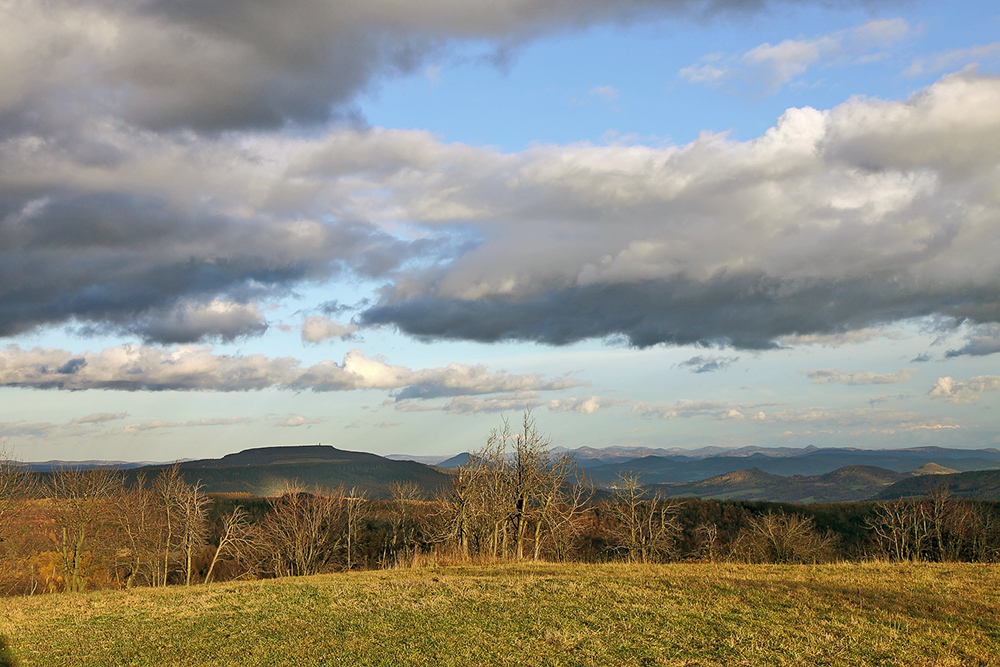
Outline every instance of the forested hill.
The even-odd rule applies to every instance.
[[[369,498],[388,498],[390,485],[396,482],[414,482],[428,498],[449,483],[449,476],[437,469],[417,462],[390,460],[374,454],[341,450],[327,445],[254,448],[227,455],[222,458],[187,461],[179,464],[181,474],[188,483],[201,482],[208,493],[245,493],[256,496],[276,495],[292,483],[305,489],[344,487],[348,491],[353,488],[357,493],[366,492]],[[149,481],[167,466],[155,465],[124,471],[127,482],[132,483],[142,474]]]
[[[957,497],[985,500],[1000,501],[1000,470],[982,470],[948,474],[923,475],[906,479],[884,489],[876,498],[880,500],[890,500],[921,497],[936,489],[943,489]]]

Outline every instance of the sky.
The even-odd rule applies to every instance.
[[[380,454],[443,455],[481,448],[490,429],[528,409],[556,447],[999,447],[1000,427],[1000,11],[993,2],[758,0],[246,0],[0,0],[0,450],[20,460],[162,461],[219,456],[251,447],[319,443]]]

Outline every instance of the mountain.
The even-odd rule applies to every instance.
[[[388,498],[390,485],[394,482],[415,482],[429,496],[451,483],[447,473],[414,461],[395,461],[370,453],[340,450],[328,445],[303,446],[271,447],[250,449],[215,459],[187,461],[179,464],[180,473],[188,483],[201,482],[207,493],[245,493],[256,496],[278,495],[288,484],[296,484],[306,489],[342,487],[366,492],[370,498]],[[149,481],[167,466],[155,465],[125,471],[127,482],[133,483],[140,473]]]
[[[729,472],[715,477],[694,482],[652,485],[650,490],[665,497],[690,497],[800,503],[857,501],[869,499],[895,482],[909,478],[908,474],[871,466],[851,465],[822,475],[810,476],[784,476],[766,472],[757,467]]]
[[[877,500],[890,500],[922,497],[939,488],[945,489],[957,497],[985,500],[1000,501],[1000,470],[980,470],[949,474],[919,475],[893,484],[878,494]]]
[[[959,471],[939,465],[939,464],[931,462],[923,465],[912,471],[912,475],[918,476],[923,475],[930,475],[951,474],[959,472]]]
[[[769,456],[759,452],[744,456],[719,456],[700,458],[684,456],[649,456],[590,467],[586,470],[597,485],[607,486],[615,482],[620,472],[638,474],[644,484],[688,482],[702,480],[732,472],[757,467],[763,472],[787,476],[802,475],[807,476],[822,475],[847,466],[873,466],[899,472],[911,472],[928,463],[947,464],[948,468],[960,471],[978,470],[1000,467],[1000,451],[995,449],[965,450],[927,447],[896,450],[867,450],[844,448],[814,449],[796,456]]]

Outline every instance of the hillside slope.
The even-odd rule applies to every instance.
[[[943,665],[996,665],[1000,649],[1000,595],[994,566],[961,564],[857,564],[818,566],[750,566],[730,564],[618,565],[489,565],[375,571],[213,585],[0,599],[0,640],[7,644],[6,663],[37,666],[178,665],[233,667],[436,665],[447,667],[541,665],[638,667],[643,665],[754,666],[803,665],[936,667]]]
[[[883,500],[890,500],[921,497],[938,488],[947,489],[954,497],[971,498],[985,500],[1000,501],[1000,470],[983,470],[948,474],[922,475],[903,480],[890,486],[879,493],[876,499]]]

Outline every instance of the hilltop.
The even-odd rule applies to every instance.
[[[370,571],[214,585],[0,599],[0,636],[7,641],[9,661],[27,665],[214,665],[220,667],[435,665],[456,667],[490,665],[698,665],[702,667],[737,665],[907,665],[915,667],[995,664],[1000,650],[1000,600],[993,566],[950,563],[945,565],[861,563],[815,566],[757,566],[732,564],[610,565],[522,564]]]

